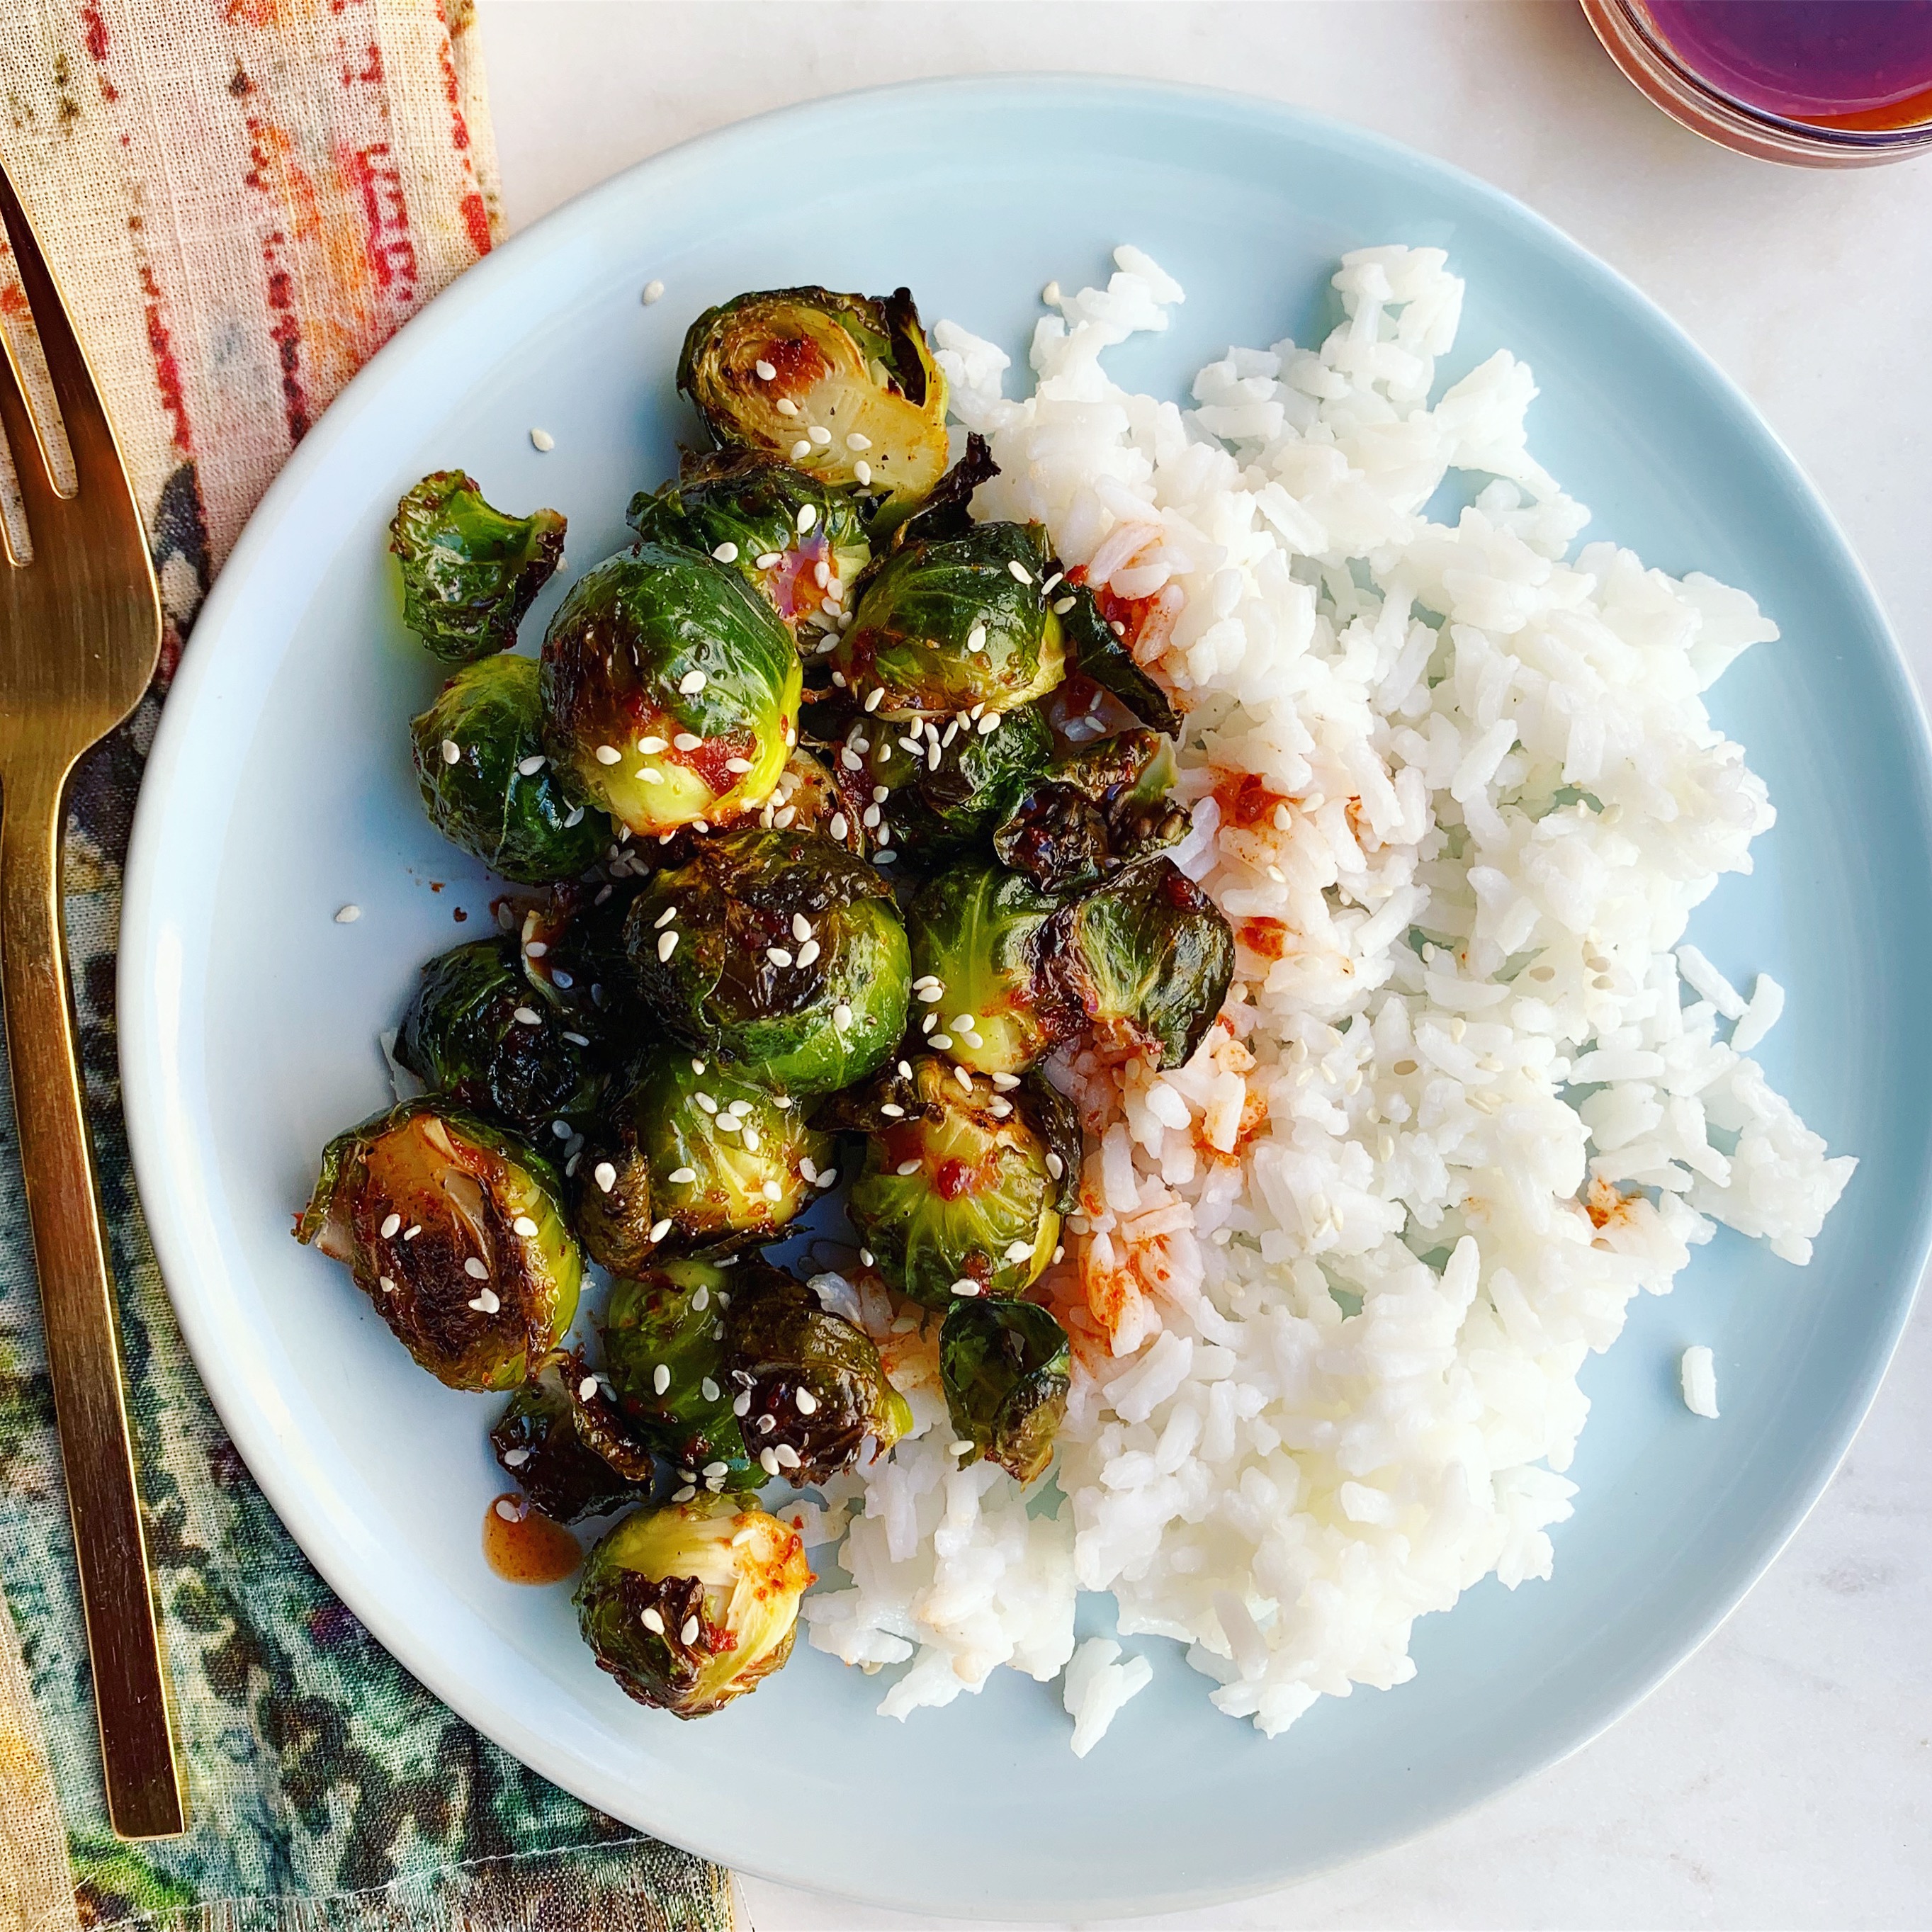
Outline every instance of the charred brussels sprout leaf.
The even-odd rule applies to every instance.
[[[527,658],[498,656],[463,668],[445,686],[431,706],[411,723],[413,758],[421,795],[428,817],[443,835],[506,878],[526,884],[575,878],[596,862],[609,836],[604,818],[572,801],[544,754],[538,665]]]
[[[1030,880],[995,863],[966,859],[934,876],[922,886],[907,911],[907,928],[919,999],[940,1021],[927,1040],[947,1042],[940,1050],[964,1065],[984,1073],[1016,1074],[1034,1065],[1077,1028],[1079,1015],[1055,976],[1053,963],[1059,901],[1040,892]],[[936,982],[939,996],[928,998]]]
[[[756,1687],[787,1661],[795,1637],[799,1600],[813,1580],[798,1533],[764,1512],[725,1498],[706,1496],[666,1508],[640,1510],[616,1526],[593,1549],[574,1596],[581,1633],[602,1666],[635,1700],[688,1719],[707,1715]]]
[[[905,932],[886,886],[876,872],[842,848],[807,832],[747,830],[698,842],[687,865],[658,874],[634,902],[626,925],[628,952],[641,994],[668,1030],[705,1056],[722,1053],[768,1084],[805,1095],[832,1090],[864,1077],[884,1060],[903,1030],[909,989]]]
[[[523,974],[542,1004],[565,1016],[572,1029],[601,1042],[613,1033],[622,1036],[636,1032],[629,988],[630,975],[622,939],[623,922],[633,893],[629,887],[612,882],[599,884],[566,884],[554,888],[544,902],[525,910],[519,933]]]
[[[1175,771],[1168,741],[1153,730],[1137,728],[1084,746],[1061,758],[993,834],[993,848],[1003,862],[1048,890],[1066,891],[1093,884],[1117,867],[1180,842],[1191,827],[1190,814],[1167,798]]]
[[[862,700],[880,689],[878,714],[886,718],[968,717],[968,729],[984,730],[984,719],[1038,699],[1059,684],[1065,669],[1060,622],[1042,593],[1042,582],[1051,566],[1046,533],[1039,525],[986,523],[950,540],[908,543],[876,563],[862,584],[854,625],[841,635],[831,661],[850,691]]]
[[[655,1056],[616,1110],[609,1129],[592,1134],[578,1166],[578,1231],[592,1257],[616,1273],[634,1273],[654,1255],[720,1252],[774,1238],[818,1192],[818,1177],[832,1169],[832,1142],[806,1124],[805,1108],[790,1098],[739,1078],[728,1066],[672,1051]]]
[[[954,1304],[942,1326],[939,1346],[940,1370],[951,1425],[957,1435],[1026,1485],[1043,1473],[1052,1458],[1054,1436],[1064,1418],[1070,1384],[1070,1352],[1066,1334],[1049,1311],[1032,1303],[964,1300]]]
[[[910,1079],[893,1072],[838,1103],[837,1124],[866,1135],[862,1168],[850,1189],[848,1214],[888,1283],[927,1306],[944,1310],[958,1295],[1018,1296],[1049,1264],[1060,1238],[1061,1188],[1068,1178],[1066,1155],[1055,1148],[1045,1129],[1040,1092],[1026,1087],[1007,1093],[944,1060],[926,1056],[913,1062]]]
[[[401,499],[391,527],[391,548],[401,561],[404,620],[433,654],[447,663],[463,663],[506,650],[513,644],[520,620],[562,560],[566,520],[554,510],[544,509],[521,518],[507,516],[485,502],[472,478],[454,470],[427,476]]]
[[[635,833],[662,834],[686,826],[727,823],[760,805],[770,792],[795,741],[802,673],[790,634],[769,604],[735,570],[697,550],[649,541],[587,572],[562,602],[547,632],[541,663],[546,746],[569,784]]]
[[[296,1228],[296,1238],[349,1266],[356,1281],[418,1363],[452,1388],[478,1390],[515,1388],[570,1324],[582,1277],[582,1257],[563,1220],[558,1178],[548,1162],[522,1142],[436,1096],[405,1102],[340,1135],[325,1148],[316,1188]]]
[[[715,1490],[746,1489],[781,1475],[796,1483],[822,1480],[851,1464],[866,1436],[888,1448],[910,1425],[910,1411],[886,1381],[874,1346],[861,1330],[823,1308],[809,1288],[763,1263],[748,1260],[729,1270],[699,1262],[668,1262],[614,1285],[603,1337],[608,1371],[619,1401],[646,1442],[676,1461],[684,1483]]]
[[[688,331],[677,371],[677,387],[694,403],[719,447],[752,449],[796,463],[816,478],[840,488],[854,486],[881,503],[878,523],[896,522],[933,489],[946,470],[948,457],[946,380],[929,352],[909,290],[881,299],[802,287],[743,294],[700,315]]]
[[[871,554],[862,520],[853,500],[796,466],[748,453],[710,454],[687,463],[681,479],[653,494],[640,493],[632,500],[628,520],[640,539],[700,549],[740,572],[801,640],[824,638],[826,603],[848,590],[866,566]],[[823,565],[828,581],[818,580]]]
[[[595,1378],[586,1376],[580,1358],[559,1352],[546,1358],[532,1380],[516,1393],[491,1432],[492,1448],[499,1463],[542,1514],[558,1522],[571,1523],[615,1509],[652,1482],[656,1468],[648,1450],[632,1436],[620,1414],[599,1394]],[[585,1384],[594,1392],[587,1400],[581,1390]]]
[[[1177,1066],[1189,1060],[1221,1008],[1233,975],[1234,941],[1227,922],[1214,902],[1163,856],[1127,866],[1098,890],[1077,898],[1062,916],[1060,974],[1101,1039],[1117,1047],[1140,1052],[1159,1066]]]
[[[864,856],[869,842],[861,824],[862,814],[852,808],[850,800],[824,760],[813,753],[802,749],[794,752],[759,819],[764,829],[813,832],[828,838],[856,855]]]
[[[427,1084],[465,1106],[531,1132],[547,1129],[554,1120],[586,1115],[596,1109],[606,1077],[589,1038],[541,1000],[533,1004],[516,941],[506,938],[475,941],[453,949],[427,964],[397,1039],[397,1058]]]
[[[972,497],[981,485],[1000,473],[985,439],[976,432],[968,432],[964,453],[941,478],[916,512],[892,531],[891,541],[895,548],[909,543],[962,536],[974,526],[970,508]]]
[[[1179,735],[1181,728],[1180,716],[1169,696],[1139,664],[1105,619],[1091,592],[1084,585],[1070,587],[1055,598],[1071,672],[1102,688],[1143,723],[1168,735]]]
[[[854,771],[841,752],[837,775],[848,812],[863,827],[867,807],[876,805],[878,816],[867,834],[919,861],[938,862],[982,840],[1016,811],[1030,788],[1044,778],[1054,758],[1054,736],[1037,706],[1028,704],[1004,715],[997,730],[986,735],[952,722],[927,735],[919,724],[880,724],[868,718],[852,727],[845,743],[849,749],[862,736],[868,748]]]

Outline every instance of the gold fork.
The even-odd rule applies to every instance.
[[[64,304],[4,170],[0,169],[0,208],[70,446],[77,489],[62,496],[28,406],[17,345],[0,340],[0,427],[11,452],[29,534],[30,561],[5,539],[0,563],[0,975],[18,1136],[93,1673],[110,1817],[119,1837],[143,1839],[182,1832],[185,1819],[121,1372],[112,1281],[94,1178],[65,967],[60,860],[64,783],[79,756],[132,712],[154,674],[162,638],[160,597],[130,482]]]

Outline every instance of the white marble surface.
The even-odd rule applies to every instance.
[[[670,0],[478,0],[508,212],[518,226],[635,159],[756,111],[852,87],[964,70],[1086,70],[1147,75],[1264,93],[1354,118],[1460,165],[1514,193],[1636,280],[1739,380],[1820,484],[1872,574],[1920,677],[1932,689],[1932,366],[1924,327],[1932,304],[1932,161],[1831,176],[1778,169],[1710,148],[1658,116],[1618,78],[1569,0],[1522,4],[1328,0],[1264,5],[1026,4],[670,4]],[[1922,1927],[1932,1914],[1932,1320],[1922,1306],[1870,1420],[1827,1495],[1778,1563],[1718,1635],[1643,1706],[1576,1756],[1426,1838],[1316,1881],[1184,1922],[1203,1926]],[[748,1880],[747,1916],[759,1932],[906,1924],[904,1918]]]

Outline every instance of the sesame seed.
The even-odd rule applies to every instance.
[[[652,768],[640,766],[633,776],[644,783],[652,784],[660,784],[664,782],[662,773]]]
[[[827,1190],[834,1186],[837,1181],[838,1172],[836,1168],[824,1170],[818,1176],[815,1184],[821,1190]]]
[[[717,1115],[715,1124],[720,1131],[733,1133],[739,1132],[742,1124],[739,1117],[728,1112]]]
[[[770,814],[770,824],[778,829],[788,829],[796,818],[796,807],[788,805],[784,808]],[[770,814],[770,807],[766,808]]]
[[[754,362],[754,373],[759,380],[768,382],[774,379],[777,373],[774,365],[761,358]]]
[[[822,425],[814,424],[808,429],[808,436],[811,443],[821,447],[829,445],[831,440],[830,430]]]
[[[700,1091],[693,1095],[696,1103],[704,1112],[715,1115],[718,1111],[718,1104],[713,1097],[707,1093]]]
[[[988,1110],[994,1118],[1004,1120],[1013,1112],[1012,1103],[1004,1100],[997,1098],[988,1102]],[[976,1046],[982,1043],[976,1040],[968,1042],[969,1046]]]
[[[670,1375],[668,1366],[660,1364],[655,1366],[652,1372],[652,1383],[654,1392],[661,1396],[667,1392],[670,1385]]]
[[[928,1043],[937,1051],[944,1052],[950,1050],[954,1042],[950,1034],[936,1031],[930,1035]]]
[[[976,728],[979,735],[984,736],[990,735],[999,728],[1000,722],[1000,715],[996,712],[988,712],[980,718]]]
[[[1032,584],[1033,578],[1024,566],[1016,560],[1010,560],[1007,566],[1010,574],[1018,582],[1023,584]]]
[[[940,740],[940,748],[942,751],[949,748],[959,733],[960,727],[956,719],[948,722]]]
[[[489,1272],[487,1264],[477,1257],[472,1256],[466,1258],[464,1264],[464,1272],[472,1278],[481,1280],[488,1279]]]
[[[876,828],[879,824],[880,818],[880,807],[876,804],[869,804],[865,809],[862,815],[861,823],[867,830]]]
[[[776,1447],[774,1453],[779,1464],[786,1469],[795,1469],[800,1466],[802,1460],[796,1449],[786,1443],[779,1443]]]
[[[833,1016],[835,1028],[842,1031],[849,1028],[853,1023],[854,1015],[853,1010],[848,1004],[842,1001],[836,1006]]]
[[[1009,1245],[1005,1252],[1005,1258],[1010,1263],[1023,1262],[1029,1258],[1033,1251],[1031,1244],[1024,1240],[1016,1240]]]
[[[864,709],[868,712],[876,712],[884,700],[884,694],[883,687],[875,687],[867,696],[864,702]]]
[[[546,430],[539,428],[532,428],[529,432],[529,437],[532,446],[540,452],[547,452],[554,448],[554,438]]]
[[[701,1282],[692,1296],[692,1306],[694,1311],[702,1314],[708,1306],[710,1300],[710,1289]]]
[[[748,1414],[752,1400],[750,1393],[748,1390],[742,1391],[735,1396],[731,1406],[734,1414],[741,1419]]]
[[[922,1032],[931,1035],[938,1023],[938,1015],[928,1012],[921,1022]]]
[[[735,774],[748,773],[753,768],[752,762],[741,757],[734,756],[725,761],[725,770]]]
[[[982,624],[975,626],[969,633],[966,642],[968,651],[976,653],[984,651],[987,641],[987,628]]]
[[[606,766],[614,765],[620,762],[622,754],[616,747],[604,743],[596,748],[594,755],[597,761]]]
[[[382,1238],[387,1239],[392,1238],[400,1229],[401,1224],[400,1214],[393,1212],[387,1216],[381,1225],[380,1233]]]
[[[506,1451],[502,1460],[506,1466],[511,1468],[518,1468],[530,1460],[530,1452],[527,1448],[517,1448]]]
[[[660,962],[668,962],[678,944],[679,934],[674,930],[668,930],[662,934],[658,942],[657,952]]]
[[[670,1231],[673,1223],[668,1216],[653,1223],[648,1232],[648,1240],[653,1244],[661,1241]]]
[[[800,534],[808,533],[817,522],[818,512],[814,504],[808,502],[800,507],[796,517],[796,527]]]
[[[761,1144],[760,1138],[755,1129],[748,1121],[743,1129],[742,1137],[744,1144],[748,1151],[755,1153],[759,1151]],[[770,1198],[777,1198],[776,1195]]]
[[[442,741],[440,749],[441,756],[446,764],[453,765],[460,760],[461,754],[460,748],[453,740],[446,738]]]
[[[1057,1264],[1064,1260],[1066,1251],[1064,1244],[1055,1246],[1052,1258],[1053,1262]]]
[[[666,908],[653,922],[654,929],[661,931],[674,920],[679,915],[680,908],[674,903]]]
[[[960,1084],[965,1092],[970,1095],[974,1091],[972,1077],[968,1070],[963,1066],[956,1065],[952,1070]]]
[[[764,571],[776,568],[782,560],[783,553],[776,550],[764,553],[754,560],[757,567]]]
[[[560,1139],[568,1141],[571,1136],[572,1130],[567,1122],[560,1120],[553,1122],[551,1126],[552,1134]]]
[[[404,1241],[410,1241],[418,1237],[422,1232],[420,1224],[412,1224],[404,1230],[402,1238]]]
[[[896,1120],[904,1118],[905,1111],[903,1107],[894,1103],[887,1102],[881,1105],[880,1111],[885,1117]]]
[[[386,1292],[392,1294],[397,1292],[397,1285],[392,1278],[386,1275],[378,1276],[380,1285]]]
[[[473,1310],[488,1315],[499,1312],[501,1306],[500,1300],[493,1290],[485,1286],[467,1305]]]
[[[676,734],[672,742],[676,748],[686,752],[692,751],[700,748],[704,741],[699,735],[685,730]]]
[[[818,1172],[815,1162],[808,1156],[800,1156],[798,1164],[800,1172],[802,1178],[808,1183],[815,1180]]]
[[[601,1192],[607,1193],[614,1189],[616,1177],[616,1172],[614,1165],[607,1160],[598,1162],[592,1171],[593,1180]]]
[[[976,1453],[976,1445],[970,1441],[962,1439],[954,1442],[950,1445],[948,1453],[956,1456],[970,1455]]]
[[[779,400],[776,406],[778,412],[788,417],[795,417],[798,412],[796,403],[788,397]]]
[[[802,438],[793,445],[790,453],[793,461],[802,460],[811,454],[813,445],[808,438]]]
[[[562,1034],[562,1038],[570,1043],[580,1047],[588,1047],[591,1043],[587,1036],[578,1032],[567,1030]],[[560,980],[566,979],[568,976],[559,975]]]
[[[766,949],[766,956],[770,962],[776,967],[783,968],[788,967],[792,964],[792,955],[788,950],[778,946],[770,946]]]
[[[951,1293],[964,1297],[976,1297],[982,1292],[981,1284],[970,1277],[962,1277],[954,1281],[950,1290]]]
[[[928,980],[915,986],[914,991],[916,998],[928,1003],[935,1003],[944,997],[944,988],[943,983],[935,980]]]
[[[702,692],[707,682],[706,675],[701,670],[694,669],[686,674],[680,680],[678,688],[682,694],[693,695]]]
[[[667,1178],[670,1184],[685,1185],[694,1182],[697,1178],[696,1169],[687,1165],[672,1170]]]
[[[779,1472],[779,1464],[774,1449],[769,1444],[760,1450],[759,1461],[768,1475],[776,1477]]]
[[[969,1013],[964,1013],[955,1017],[950,1024],[955,1030],[970,1033],[975,1029],[974,1016]]]
[[[536,1238],[539,1232],[538,1226],[532,1218],[526,1215],[518,1215],[512,1222],[512,1231],[522,1239],[530,1239]]]
[[[580,805],[572,808],[564,820],[565,829],[573,829],[581,822],[585,814],[586,808]],[[610,889],[607,886],[604,890],[608,892]]]
[[[524,1510],[518,1501],[507,1498],[498,1498],[494,1505],[495,1513],[503,1520],[514,1522],[521,1520]]]
[[[693,1058],[690,1062],[692,1070],[697,1075],[701,1076],[706,1071],[706,1062],[701,1058]]]
[[[598,1394],[598,1383],[596,1376],[587,1375],[579,1382],[577,1391],[579,1399],[587,1402],[596,1398]]]
[[[915,1159],[898,1162],[895,1169],[896,1174],[902,1178],[907,1177],[919,1171],[922,1163],[919,1160]]]
[[[1055,601],[1051,608],[1056,615],[1065,615],[1074,608],[1076,600],[1075,597],[1069,596]]]
[[[662,298],[664,292],[664,285],[662,280],[653,278],[645,285],[641,298],[644,305],[652,305]]]
[[[1050,1176],[1055,1180],[1063,1178],[1064,1172],[1064,1162],[1058,1154],[1050,1150],[1046,1155],[1045,1163]]]
[[[533,1026],[542,1024],[542,1017],[535,1010],[526,1006],[520,1006],[514,1010],[513,1016],[518,1023]]]
[[[664,1634],[666,1627],[662,1614],[654,1607],[646,1607],[641,1613],[640,1620],[646,1628],[654,1634],[662,1635]]]

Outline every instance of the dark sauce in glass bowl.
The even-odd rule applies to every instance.
[[[1708,84],[1748,106],[1811,126],[1877,131],[1916,127],[1932,120],[1932,0],[1643,0],[1642,8],[1658,37],[1680,61]]]

